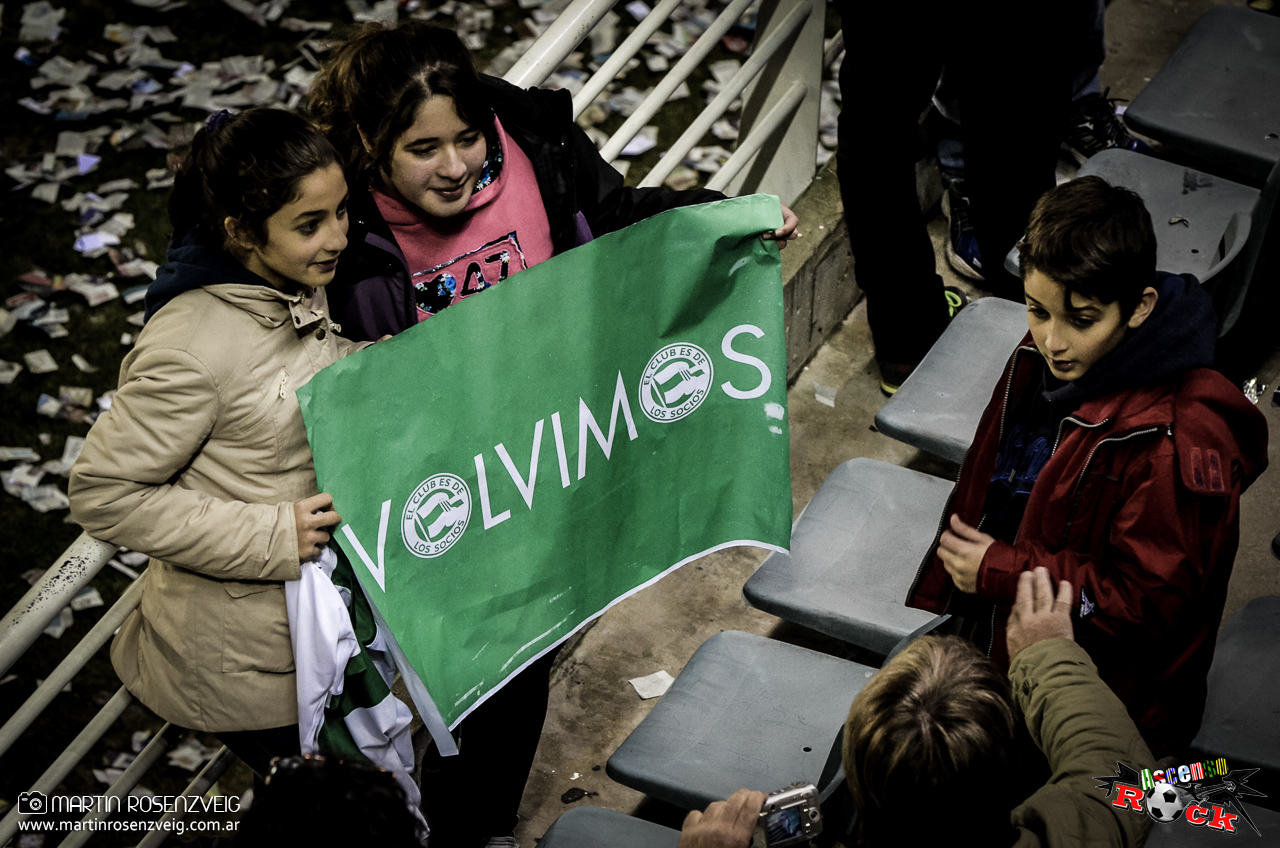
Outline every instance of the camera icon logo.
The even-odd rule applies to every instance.
[[[29,791],[18,794],[17,810],[20,815],[45,815],[48,811],[47,796],[42,792],[38,791]]]

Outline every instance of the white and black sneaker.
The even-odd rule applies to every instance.
[[[1117,112],[1118,99],[1108,98],[1109,88],[1100,93],[1087,95],[1074,103],[1076,111],[1066,137],[1061,144],[1061,149],[1081,165],[1097,153],[1107,149],[1116,148],[1142,153],[1150,153],[1150,147],[1129,133]]]
[[[983,281],[982,262],[971,219],[969,199],[965,193],[963,180],[956,180],[949,184],[942,197],[942,209],[949,222],[949,235],[945,247],[946,255],[949,263],[956,272],[975,281]]]

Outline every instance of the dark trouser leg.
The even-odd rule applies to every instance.
[[[458,848],[484,845],[490,837],[510,835],[516,826],[520,801],[533,763],[547,711],[550,670],[557,652],[553,650],[523,671],[514,680],[469,715],[455,731],[460,753],[455,757],[440,757],[432,747],[427,753],[422,766],[421,785],[424,811],[431,829],[432,848]]]
[[[299,725],[295,724],[283,727],[251,731],[223,732],[216,734],[218,740],[255,772],[254,784],[255,796],[259,795],[265,778],[270,769],[271,761],[277,757],[298,756],[300,752]]]
[[[857,283],[866,295],[868,317],[879,360],[913,365],[921,359],[946,326],[948,316],[942,281],[935,271],[935,258],[917,198],[915,168],[923,153],[918,120],[929,103],[942,66],[945,25],[939,3],[861,3],[845,0],[839,4],[847,47],[840,74],[843,104],[839,122],[838,170]]]
[[[972,206],[973,222],[989,291],[1012,300],[1022,300],[1021,281],[1003,270],[1005,256],[1024,233],[1031,209],[1041,194],[1053,187],[1057,152],[1069,114],[1074,53],[1080,52],[1084,31],[1092,13],[1092,2],[1073,0],[1061,4],[983,3],[974,27],[975,49],[958,56],[951,67],[957,73],[966,146],[966,173]]]

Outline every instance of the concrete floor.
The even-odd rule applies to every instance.
[[[608,757],[657,702],[640,700],[627,681],[663,669],[676,676],[699,644],[720,630],[737,629],[822,649],[825,639],[746,606],[740,588],[766,555],[762,550],[736,549],[709,556],[682,569],[612,609],[564,651],[553,675],[549,716],[522,805],[522,823],[516,834],[520,844],[530,847],[569,806],[591,804],[678,826],[683,814],[610,780],[603,771]],[[871,422],[883,402],[864,310],[860,304],[828,340],[789,391],[793,496],[797,515],[830,472],[839,464],[854,457],[872,457],[936,474],[953,475],[955,468],[871,430]],[[1195,19],[1214,4],[1205,0],[1115,0],[1107,10],[1108,59],[1101,73],[1113,96],[1131,99],[1159,67]],[[1273,438],[1270,469],[1246,495],[1242,504],[1242,538],[1227,605],[1227,617],[1254,596],[1280,593],[1280,564],[1270,555],[1269,541],[1280,528],[1280,457]],[[931,225],[941,271],[949,282],[958,281],[940,252],[946,224],[938,217]],[[834,409],[815,401],[815,384],[837,389]],[[1259,374],[1273,386],[1280,375],[1280,359],[1274,358]],[[560,796],[576,787],[592,794],[566,805]],[[1273,433],[1280,432],[1280,410],[1265,407]],[[821,222],[802,220],[802,230]]]

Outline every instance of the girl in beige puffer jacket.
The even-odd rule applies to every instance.
[[[294,666],[285,603],[284,581],[300,577],[300,562],[316,554],[340,519],[329,496],[318,492],[313,462],[294,390],[322,368],[362,347],[340,338],[328,314],[323,287],[332,280],[346,239],[346,185],[336,152],[303,118],[279,110],[253,109],[234,117],[225,111],[208,119],[175,183],[169,211],[174,233],[167,258],[147,296],[147,325],[123,363],[113,406],[92,428],[70,484],[73,517],[93,536],[152,555],[140,605],[123,624],[111,648],[112,662],[128,690],[162,718],[181,726],[215,733],[261,775],[271,756],[298,752]]]

